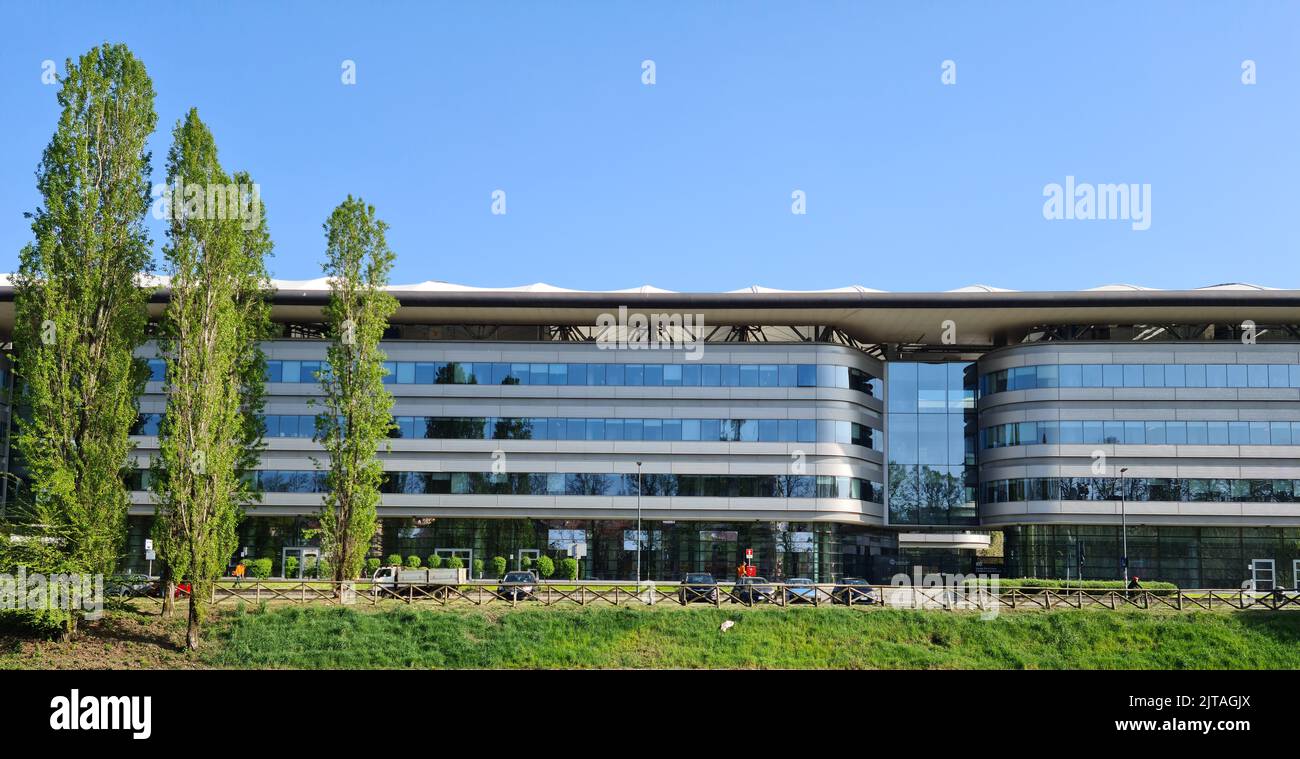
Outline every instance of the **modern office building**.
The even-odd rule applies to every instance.
[[[885,582],[899,572],[998,570],[1004,576],[1118,578],[1125,535],[1132,574],[1191,587],[1234,587],[1246,581],[1293,586],[1300,578],[1300,292],[1231,284],[1178,292],[1115,286],[1076,292],[1017,292],[978,287],[940,293],[887,293],[856,287],[818,293],[756,289],[692,295],[655,289],[584,293],[539,285],[494,291],[430,282],[390,288],[401,303],[385,341],[397,429],[381,458],[388,473],[372,555],[462,556],[465,560],[580,555],[583,577],[633,578],[640,544],[644,577],[673,580],[689,570],[730,577],[749,551],[766,577],[832,579],[854,574]],[[241,545],[274,560],[306,551],[324,477],[313,464],[316,372],[325,356],[321,308],[329,296],[324,281],[278,282],[273,311],[281,336],[264,345],[269,361],[266,449],[257,475],[266,495],[241,526]],[[136,460],[147,469],[163,404],[160,361],[141,401]],[[128,563],[139,568],[153,508],[147,491],[135,491]],[[0,288],[0,329],[12,326],[12,290]]]

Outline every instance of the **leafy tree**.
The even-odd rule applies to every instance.
[[[473,559],[473,565],[472,570],[476,579],[481,579],[484,573],[485,568],[485,564],[484,560],[480,558]]]
[[[156,124],[153,87],[142,63],[123,45],[104,45],[91,50],[74,63],[69,59],[57,100],[62,109],[57,128],[35,173],[43,204],[29,215],[35,241],[22,249],[15,284],[14,360],[22,380],[20,403],[27,412],[17,419],[16,449],[25,466],[29,501],[17,509],[57,543],[72,567],[85,572],[111,574],[120,558],[129,499],[125,480],[131,448],[128,433],[137,415],[137,397],[143,390],[148,371],[135,353],[145,340],[149,291],[142,278],[151,271],[150,239],[144,223],[150,204],[150,155],[145,145]],[[75,634],[76,616],[68,616],[65,635]]]
[[[168,403],[159,430],[159,453],[152,466],[157,515],[156,545],[175,578],[185,577],[192,583],[186,646],[196,650],[210,590],[237,546],[236,528],[246,504],[255,499],[250,479],[240,476],[256,455],[261,439],[261,423],[256,413],[262,380],[250,367],[260,367],[258,339],[269,332],[265,302],[269,284],[264,261],[267,252],[259,194],[248,184],[238,185],[221,169],[212,135],[193,108],[173,131],[173,144],[168,156],[168,186],[177,188],[170,200],[168,243],[164,248],[171,289],[158,344],[167,366],[164,390]],[[250,242],[246,233],[261,230]]]
[[[572,581],[576,580],[578,576],[579,565],[577,559],[572,557],[565,557],[560,562],[560,570],[561,576],[565,579]]]
[[[328,484],[320,515],[322,544],[335,570],[334,579],[341,582],[356,576],[375,530],[383,467],[374,454],[393,426],[391,414],[392,398],[383,383],[385,356],[379,344],[398,303],[385,290],[394,257],[385,240],[386,224],[377,218],[373,207],[349,196],[331,215],[324,226],[327,239],[326,261],[323,269],[330,282],[331,296],[325,312],[331,343],[328,350],[329,369],[320,373],[325,409],[316,419],[317,436],[329,455]]]
[[[505,557],[499,556],[493,556],[492,561],[493,571],[496,577],[503,577],[507,570],[508,563]]]
[[[539,573],[542,578],[549,578],[555,573],[555,562],[548,556],[542,555],[537,558],[537,564]]]

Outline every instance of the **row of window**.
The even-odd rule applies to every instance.
[[[385,362],[387,384],[567,385],[610,386],[793,387],[831,387],[857,390],[876,397],[881,396],[881,380],[861,370],[845,366],[806,364],[681,364],[418,362]],[[267,361],[267,382],[318,382],[317,373],[329,367],[326,361]]]
[[[1233,422],[1221,421],[1042,421],[1013,423],[988,427],[980,430],[980,444],[983,449],[1039,444],[1216,445],[1287,445],[1300,444],[1300,422],[1276,421]]]
[[[605,496],[637,496],[637,474],[585,473],[509,473],[385,472],[382,492],[394,494]],[[836,498],[880,503],[883,499],[883,485],[858,478],[816,475],[718,475],[642,474],[641,493],[646,496],[709,497]],[[262,491],[276,493],[318,493],[327,491],[326,472],[309,470],[258,470],[255,475]]]
[[[1118,500],[1169,502],[1300,502],[1300,480],[1283,479],[1212,479],[1166,478],[1125,478],[1122,496],[1118,478],[1100,477],[1026,478],[990,481],[981,484],[981,501],[987,503],[1034,501],[1095,501]]]
[[[820,442],[858,445],[876,450],[883,450],[883,436],[879,430],[850,421],[803,419],[643,419],[397,416],[390,437],[406,439],[605,441]],[[316,417],[311,415],[265,415],[266,437],[311,438],[315,436]],[[141,414],[131,432],[138,435],[157,435],[162,414]]]
[[[1051,364],[1015,368],[988,373],[980,377],[979,387],[981,396],[1007,391],[1062,387],[1121,388],[1300,388],[1300,365],[1285,364]]]

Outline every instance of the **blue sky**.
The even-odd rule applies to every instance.
[[[0,98],[7,128],[0,152],[0,270],[11,271],[31,231],[22,214],[38,205],[32,173],[57,120],[56,87],[41,84],[41,61],[75,57],[100,41],[123,41],[145,62],[158,94],[154,160],[157,182],[175,121],[193,105],[214,131],[227,170],[246,169],[260,182],[276,246],[272,274],[289,280],[320,276],[324,218],[349,193],[361,195],[390,223],[396,283],[437,279],[479,286],[511,286],[540,281],[578,289],[616,289],[649,283],[673,290],[718,291],[756,284],[793,290],[858,285],[888,290],[943,290],[979,282],[1014,289],[1077,289],[1115,282],[1179,289],[1235,280],[1300,289],[1297,177],[1300,173],[1300,4],[1292,2],[884,3],[592,2],[408,3],[5,3],[0,31]],[[1144,232],[1123,221],[1044,220],[1044,187],[1069,175],[1079,182],[1151,184],[1151,227]],[[339,81],[344,59],[356,61],[356,86]],[[506,191],[507,214],[491,214],[491,193]],[[807,214],[791,214],[792,191],[806,192]],[[1245,59],[1256,61],[1257,85],[1241,83]],[[956,62],[956,85],[940,82],[944,60]],[[655,61],[656,84],[643,85],[641,61]]]

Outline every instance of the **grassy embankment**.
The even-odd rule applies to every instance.
[[[316,606],[279,606],[264,610],[224,611],[214,619],[203,651],[195,657],[180,650],[184,620],[162,620],[153,613],[116,611],[83,628],[85,637],[70,645],[0,633],[0,667],[467,668],[1294,668],[1300,668],[1300,612],[1159,612],[1087,610],[1006,613],[988,622],[971,613],[879,609],[679,608],[552,607],[548,608],[424,609],[396,606],[372,610]],[[718,629],[726,619],[736,623],[725,633]]]

